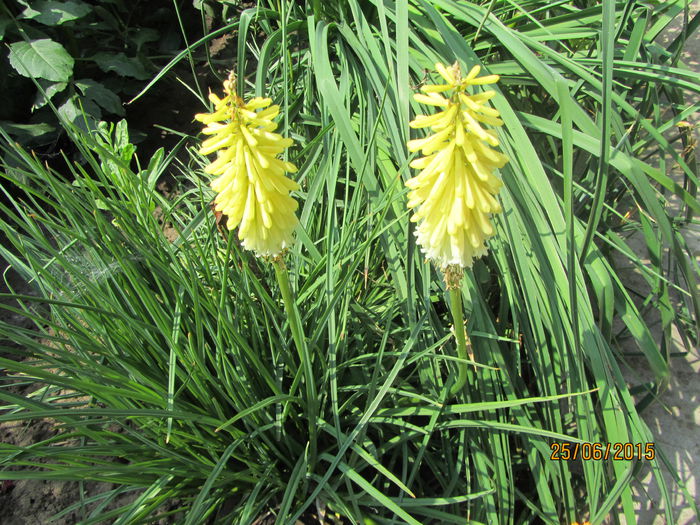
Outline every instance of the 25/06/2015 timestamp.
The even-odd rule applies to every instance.
[[[582,443],[564,443],[552,443],[550,446],[551,451],[550,460],[557,461],[572,461],[580,459],[585,461],[596,460],[630,461],[636,459],[655,460],[655,443],[592,443],[588,442]]]

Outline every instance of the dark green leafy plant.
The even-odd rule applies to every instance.
[[[39,1],[13,0],[0,8],[0,41],[6,44],[0,60],[0,96],[14,102],[0,109],[0,123],[5,131],[27,146],[40,147],[51,153],[62,129],[55,112],[64,120],[83,129],[94,129],[100,120],[125,116],[124,104],[143,86],[143,81],[151,77],[159,62],[171,58],[183,41],[175,12],[168,8],[156,8],[145,2],[132,3],[115,0],[98,2],[45,0]]]
[[[670,374],[669,337],[672,323],[697,344],[697,263],[688,257],[680,226],[700,210],[694,165],[674,149],[674,131],[697,107],[683,103],[685,91],[700,91],[698,80],[678,61],[686,33],[664,50],[654,39],[684,8],[683,2],[457,2],[451,1],[344,2],[331,11],[317,3],[259,3],[191,45],[151,80],[154,85],[178,62],[234,23],[237,34],[237,70],[241,94],[272,97],[284,109],[278,130],[299,144],[289,157],[300,169],[298,242],[286,257],[316,382],[311,389],[299,366],[272,269],[241,249],[233,233],[221,240],[207,204],[211,197],[198,155],[184,171],[195,186],[169,201],[155,189],[157,178],[173,164],[160,152],[144,166],[135,159],[123,126],[70,133],[87,164],[71,164],[71,173],[57,174],[5,138],[5,183],[24,190],[26,198],[9,198],[0,227],[11,243],[1,253],[37,290],[37,296],[19,296],[16,312],[32,320],[40,333],[1,323],[0,334],[24,347],[5,349],[26,360],[0,358],[8,373],[1,421],[49,418],[60,423],[57,435],[24,449],[4,443],[1,477],[112,481],[116,488],[68,507],[83,512],[83,522],[145,523],[181,511],[180,523],[253,523],[265,514],[287,524],[312,511],[338,512],[351,523],[542,523],[635,521],[632,482],[648,463],[664,493],[666,521],[674,521],[662,472],[662,449],[648,461],[551,461],[552,443],[654,442],[622,373],[621,338],[630,337],[649,364],[653,381],[631,386],[651,398],[662,389]],[[505,184],[489,254],[465,276],[463,297],[473,349],[465,388],[447,403],[447,380],[455,358],[444,284],[416,247],[402,183],[409,178],[408,122],[420,109],[410,96],[438,62],[477,65],[502,76],[494,103],[506,124],[498,138],[511,161],[499,172]],[[616,266],[623,259],[637,267],[650,285],[640,295],[661,314],[663,337],[657,342]],[[632,251],[629,236],[643,237],[649,261]],[[174,241],[166,240],[156,209],[178,234]],[[136,500],[109,507],[117,496],[136,489]],[[665,173],[667,159],[679,166],[678,181]],[[30,384],[37,388],[22,397],[9,387]],[[668,200],[681,202],[681,215],[673,215]],[[181,508],[167,511],[166,502],[176,500]]]

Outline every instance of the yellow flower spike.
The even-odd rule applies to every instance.
[[[216,152],[218,157],[205,168],[205,172],[216,177],[210,184],[216,193],[214,209],[227,217],[226,227],[230,230],[239,227],[239,238],[243,247],[253,251],[259,256],[276,257],[293,242],[293,231],[298,221],[295,213],[299,203],[288,194],[299,188],[298,184],[285,176],[285,172],[296,172],[296,167],[291,163],[275,158],[293,144],[292,140],[273,132],[278,125],[271,120],[279,114],[279,108],[270,98],[256,97],[246,102],[236,94],[235,78],[233,72],[224,83],[224,98],[211,93],[208,98],[214,105],[214,112],[195,115],[195,119],[207,125],[202,132],[210,137],[202,143],[199,153],[205,155]]]
[[[411,162],[411,167],[422,170],[405,184],[411,190],[408,195],[408,207],[415,210],[411,220],[418,223],[416,231],[417,241],[426,256],[442,268],[453,266],[472,267],[474,259],[487,253],[485,241],[495,233],[489,216],[502,210],[495,197],[503,183],[493,173],[507,162],[507,157],[494,149],[499,143],[495,133],[484,126],[499,126],[503,124],[496,109],[486,105],[496,92],[490,90],[474,94],[468,92],[469,87],[491,84],[499,80],[497,75],[478,76],[482,68],[474,66],[464,78],[457,63],[449,67],[439,63],[434,68],[443,80],[444,84],[428,85],[421,88],[422,94],[415,94],[413,99],[424,104],[437,107],[441,110],[431,115],[418,115],[410,124],[411,128],[429,128],[433,134],[407,142],[408,151],[420,151],[424,155]]]

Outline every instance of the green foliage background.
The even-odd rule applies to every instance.
[[[84,162],[67,162],[70,174],[52,170],[2,132],[5,153],[2,256],[36,288],[36,295],[9,294],[20,306],[3,306],[34,321],[35,331],[0,323],[0,334],[22,347],[6,346],[0,364],[7,370],[0,421],[50,418],[61,423],[57,435],[26,448],[3,444],[0,477],[111,481],[115,488],[67,507],[82,512],[82,523],[147,523],[171,514],[176,523],[252,523],[271,508],[277,523],[292,523],[309,509],[326,506],[354,523],[562,523],[585,519],[635,522],[631,482],[648,463],[668,499],[659,450],[655,461],[551,461],[551,443],[654,442],[639,412],[668,382],[672,324],[697,343],[697,267],[679,230],[699,210],[692,147],[679,155],[673,142],[689,140],[681,123],[699,107],[684,104],[684,92],[700,92],[699,80],[678,61],[686,36],[697,27],[697,16],[667,49],[654,39],[685,7],[683,2],[455,2],[451,0],[376,2],[261,2],[231,20],[216,2],[201,3],[202,12],[219,18],[220,26],[184,50],[145,87],[153,90],[180,60],[199,61],[208,42],[229,30],[237,32],[236,67],[243,95],[268,95],[283,107],[280,130],[298,142],[290,157],[300,168],[298,241],[287,257],[319,398],[310,400],[270,265],[240,250],[234,233],[225,242],[213,226],[203,159],[194,154],[185,166],[160,150],[149,159],[136,159],[124,122],[85,133],[64,122]],[[500,173],[505,184],[490,253],[465,275],[463,292],[474,355],[464,393],[447,402],[445,384],[455,359],[443,281],[417,249],[405,205],[410,117],[421,110],[410,95],[438,61],[457,62],[502,75],[494,103],[506,124],[498,134],[510,161]],[[661,312],[663,338],[656,342],[617,267],[621,258],[639,268],[648,285],[642,303]],[[619,340],[631,336],[653,373],[652,383],[633,385],[638,405],[622,375]],[[177,198],[168,199],[155,189],[160,176],[177,169],[189,182]],[[159,208],[178,237],[168,242],[154,213]],[[633,233],[645,240],[648,262],[629,247]],[[667,162],[679,164],[682,182],[666,175]],[[668,201],[680,200],[683,213],[672,217]],[[230,62],[211,61],[212,68],[223,75]],[[202,101],[204,88],[184,78]],[[38,388],[21,396],[16,387],[31,384]]]
[[[47,156],[56,155],[59,148],[71,149],[61,126],[60,118],[84,130],[94,130],[101,119],[112,119],[128,115],[134,141],[141,141],[146,138],[138,110],[125,105],[157,71],[180,51],[187,35],[201,37],[205,26],[199,22],[200,12],[190,5],[117,0],[85,1],[79,0],[9,0],[0,4],[0,42],[4,43],[0,56],[0,96],[9,102],[0,106],[0,127],[25,147],[30,147]]]

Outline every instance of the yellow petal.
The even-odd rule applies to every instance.
[[[454,88],[452,85],[446,84],[426,84],[419,89],[425,93],[439,93],[447,91]]]
[[[441,106],[445,107],[448,106],[449,101],[443,97],[434,93],[429,94],[414,94],[413,98],[416,101],[428,105],[437,106]]]
[[[464,80],[470,81],[475,78],[477,77],[481,70],[481,66],[480,65],[476,65],[474,66],[473,66]]]
[[[256,97],[247,102],[243,107],[248,110],[252,110],[266,107],[270,105],[272,101],[270,98]]]
[[[447,68],[444,64],[440,63],[435,63],[435,69],[443,78],[449,84],[455,84],[456,80],[451,70]]]
[[[456,104],[450,106],[447,110],[429,116],[421,115],[417,115],[415,119],[409,123],[409,126],[416,129],[435,126],[442,123],[447,125],[454,117],[458,108]]]
[[[499,75],[487,75],[487,76],[476,78],[468,82],[472,85],[479,85],[490,84],[495,83],[499,81],[500,77]]]
[[[493,98],[496,94],[496,92],[492,90],[489,90],[478,93],[469,96],[470,99],[475,102],[480,104],[489,100]]]
[[[254,147],[258,145],[258,142],[248,129],[247,126],[241,125],[240,130],[246,141],[250,147]]]

